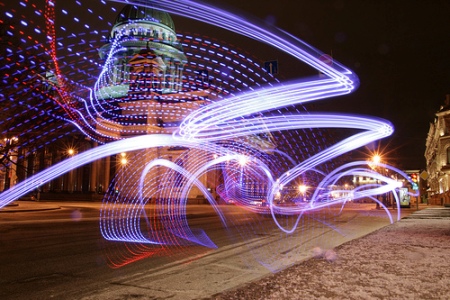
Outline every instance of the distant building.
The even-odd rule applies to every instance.
[[[430,127],[426,142],[426,148],[425,155],[427,166],[428,196],[430,204],[437,204],[442,205],[447,203],[450,204],[450,122],[450,95],[446,95],[445,103],[440,108],[436,115],[434,123],[430,124]]]

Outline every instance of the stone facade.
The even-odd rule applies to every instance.
[[[444,105],[440,107],[440,109],[436,114],[435,122],[431,124],[426,142],[426,147],[425,156],[427,164],[428,182],[428,196],[430,204],[437,204],[441,205],[446,204],[450,204],[450,122],[450,95],[447,95]]]

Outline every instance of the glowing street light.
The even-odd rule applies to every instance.
[[[247,164],[248,160],[249,159],[245,156],[240,156],[239,159],[239,164],[243,167]]]
[[[306,185],[299,185],[299,192],[303,195],[305,194],[308,188]]]
[[[376,169],[379,164],[381,163],[382,159],[381,155],[377,154],[374,154],[367,162],[371,169]]]
[[[302,201],[306,201],[305,199],[305,195],[308,189],[308,186],[307,186],[303,184],[302,184],[298,186],[298,189],[300,193],[301,198],[299,199]]]
[[[120,162],[122,166],[123,164],[123,166],[127,164],[128,160],[127,161],[126,153],[122,152],[120,155],[121,157]]]
[[[375,164],[379,164],[381,161],[381,156],[379,154],[375,154],[372,158],[372,160]]]

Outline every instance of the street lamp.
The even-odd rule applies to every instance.
[[[120,154],[121,156],[120,162],[122,166],[125,166],[126,165],[128,161],[126,155],[126,153],[122,153]]]
[[[213,196],[217,203],[218,200],[217,189],[218,184],[217,181],[217,174],[218,170],[217,167],[214,167],[212,171],[213,171],[213,176],[212,191],[211,191]],[[218,156],[217,154],[213,154],[214,161],[215,160],[219,157]]]
[[[372,158],[372,161],[371,168],[375,170],[377,167],[382,161],[382,157],[378,154],[374,154]],[[382,195],[379,196],[383,199],[379,199],[383,202],[383,204],[388,206],[391,205],[387,202],[390,202],[388,198],[389,195],[386,193]],[[380,173],[384,176],[387,176],[389,171],[389,170],[385,168],[386,169],[380,169]],[[376,208],[379,209],[380,207],[380,205],[377,201]],[[377,179],[377,183],[379,184],[380,183]]]
[[[249,159],[245,156],[240,156],[239,159],[239,163],[241,166],[242,167],[243,167],[247,164],[248,160]]]
[[[120,174],[121,172],[120,186],[120,190],[124,191],[125,185],[125,178],[126,166],[128,162],[127,156],[126,153],[122,152],[121,154],[120,152],[120,163],[121,167]]]
[[[304,194],[307,190],[307,186],[305,185],[299,185],[299,189],[300,193]]]
[[[304,196],[305,198],[305,194],[308,188],[306,185],[302,184],[301,186],[300,184],[298,188],[301,195],[301,200],[304,201],[305,201]]]
[[[69,172],[69,177],[68,190],[70,193],[74,192],[75,188],[74,177],[77,178],[76,171],[76,169],[71,169]],[[76,153],[75,149],[73,148],[68,148],[67,151],[67,155],[71,157],[73,157]]]
[[[375,164],[379,164],[381,161],[381,156],[379,154],[375,154],[372,159],[372,160]]]
[[[370,167],[371,169],[375,170],[381,162],[382,161],[382,157],[378,154],[374,154],[368,161],[367,163]]]

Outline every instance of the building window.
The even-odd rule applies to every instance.
[[[446,164],[449,165],[450,165],[450,147],[448,147],[447,150],[447,155]]]

